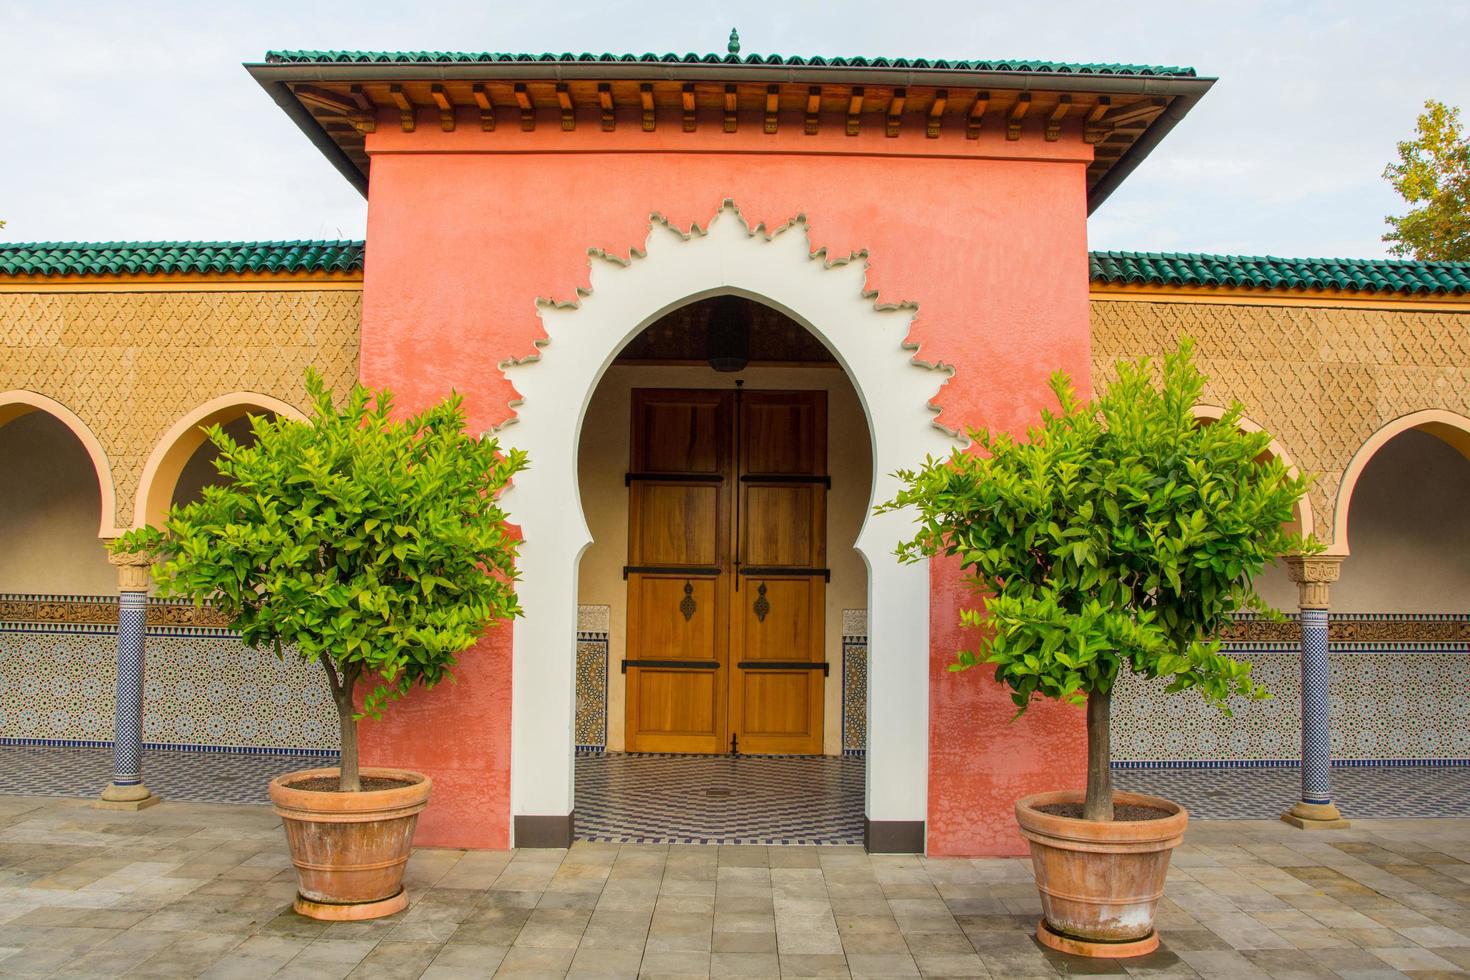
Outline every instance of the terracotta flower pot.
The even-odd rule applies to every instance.
[[[361,778],[375,777],[406,782],[405,786],[352,793],[326,792],[295,788],[299,784],[314,777],[338,778],[338,768],[325,768],[288,773],[271,781],[268,793],[284,826],[291,856],[298,873],[299,891],[293,907],[299,914],[324,920],[360,920],[390,915],[408,905],[402,882],[418,814],[426,806],[432,785],[428,776],[415,772],[389,768],[361,767]]]
[[[1143,955],[1157,948],[1159,941],[1154,925],[1157,902],[1162,897],[1171,850],[1181,842],[1189,816],[1182,806],[1158,797],[1116,791],[1115,806],[1132,805],[1162,810],[1169,815],[1160,819],[1099,822],[1044,813],[1038,808],[1051,804],[1081,804],[1085,795],[1080,790],[1034,794],[1016,802],[1016,813],[1022,834],[1029,842],[1044,914],[1036,935],[1043,944],[1067,953],[1112,958]]]

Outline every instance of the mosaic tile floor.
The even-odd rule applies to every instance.
[[[715,757],[608,754],[580,756],[577,761],[577,831],[581,839],[617,842],[676,842],[846,844],[862,842],[863,758]],[[1115,771],[1115,786],[1178,800],[1199,820],[1273,819],[1300,794],[1298,769]],[[1470,767],[1334,768],[1333,793],[1347,818],[1470,817]],[[280,773],[332,763],[302,756],[154,751],[145,754],[145,780],[163,798],[175,801],[264,804],[266,783]],[[111,779],[112,750],[0,746],[0,794],[91,798]]]
[[[1264,769],[1182,769],[1114,771],[1115,787],[1165,797],[1183,804],[1196,819],[1234,820],[1243,819],[1273,819],[1300,796],[1300,770],[1295,768]],[[1470,767],[1358,767],[1332,769],[1332,793],[1345,818],[1470,817]]]
[[[266,786],[272,778],[286,772],[335,764],[335,760],[280,754],[251,754],[154,751],[144,753],[144,782],[165,800],[216,803],[267,804]],[[41,748],[0,746],[0,794],[72,797],[95,797],[111,780],[113,760],[112,749],[80,748]]]
[[[581,840],[626,843],[819,844],[861,844],[863,832],[864,759],[857,757],[742,757],[607,753],[578,756],[576,767],[576,834]]]

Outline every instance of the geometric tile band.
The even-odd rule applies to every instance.
[[[1335,761],[1461,763],[1470,758],[1470,643],[1340,643],[1335,636],[1339,624],[1333,619],[1331,648],[1327,655],[1327,710],[1330,723],[1330,757]],[[1188,691],[1167,695],[1158,683],[1145,681],[1125,669],[1119,675],[1113,696],[1112,735],[1114,761],[1121,765],[1178,764],[1187,766],[1224,762],[1233,764],[1296,763],[1301,760],[1302,657],[1298,643],[1227,644],[1224,652],[1253,663],[1252,677],[1265,686],[1272,696],[1263,702],[1231,698],[1228,718]]]
[[[863,755],[867,747],[867,731],[868,644],[866,635],[843,635],[842,640],[842,708],[841,729],[843,754]]]
[[[219,629],[147,628],[143,635],[147,663],[142,678],[142,736],[144,744],[229,748],[334,751],[339,748],[339,730],[321,666],[300,661],[289,647],[280,661],[270,651],[250,651],[235,634]],[[112,742],[116,723],[118,626],[0,625],[0,740]]]

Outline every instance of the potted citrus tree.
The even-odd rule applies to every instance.
[[[432,781],[420,772],[360,766],[358,724],[417,686],[429,688],[449,677],[458,657],[494,622],[520,614],[513,587],[516,546],[496,497],[527,461],[519,452],[501,453],[495,441],[469,436],[458,395],[404,420],[393,418],[391,394],[355,387],[340,408],[317,374],[308,372],[306,385],[313,407],[309,420],[251,418],[252,440],[242,445],[217,426],[206,431],[217,450],[220,484],[205,488],[200,500],[171,510],[163,528],[144,527],[117,540],[114,550],[152,553],[160,594],[191,598],[223,612],[248,646],[317,663],[323,670],[340,722],[341,766],[286,774],[272,781],[268,791],[284,826],[301,887],[294,907],[302,914],[322,919],[361,919],[390,914],[407,905],[401,883],[417,815],[427,804]]]
[[[1222,653],[1217,634],[1236,612],[1251,610],[1280,618],[1253,592],[1252,579],[1281,554],[1312,548],[1287,529],[1306,484],[1267,454],[1269,435],[1241,430],[1238,405],[1213,424],[1201,423],[1194,410],[1205,384],[1186,341],[1156,369],[1148,360],[1118,363],[1115,379],[1095,401],[1080,400],[1064,374],[1050,382],[1059,404],[1021,439],[981,430],[972,432],[973,450],[899,474],[904,488],[885,508],[914,508],[918,530],[898,551],[911,561],[939,555],[957,558],[981,597],[980,608],[962,612],[962,622],[980,637],[975,649],[959,651],[951,671],[989,665],[1022,714],[1036,696],[1085,706],[1087,746],[1086,790],[1067,789],[1025,797],[1015,804],[1021,832],[1030,846],[1044,913],[1037,937],[1051,948],[1094,956],[1138,956],[1158,946],[1153,921],[1172,849],[1181,841],[1188,817],[1183,807],[1164,799],[1114,790],[1110,778],[1110,702],[1122,669],[1162,683],[1169,693],[1192,689],[1225,711],[1232,695],[1250,699],[1268,696],[1250,677],[1250,665]]]

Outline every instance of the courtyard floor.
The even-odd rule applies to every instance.
[[[1374,978],[1466,976],[1470,965],[1470,820],[1362,820],[1350,831],[1305,833],[1275,821],[1194,822],[1175,856],[1159,918],[1164,947],[1144,959],[1100,964],[1043,951],[1031,937],[1039,909],[1027,861],[871,856],[854,847],[664,845],[580,843],[569,850],[494,852],[418,849],[409,865],[410,909],[377,922],[324,924],[296,916],[289,908],[295,886],[278,821],[267,807],[168,802],[137,814],[94,810],[84,800],[0,796],[0,975],[47,976],[367,977],[600,976],[931,976],[1021,978],[1100,974],[1185,977]]]

